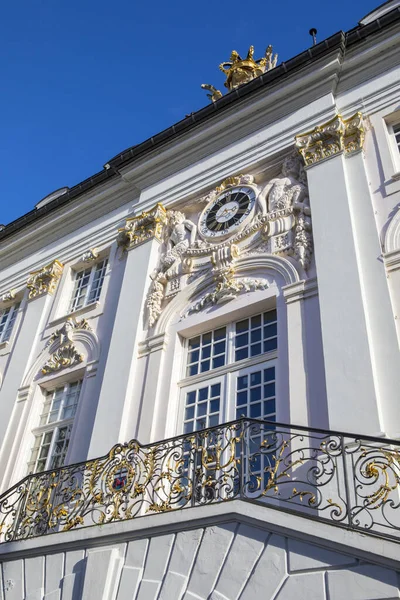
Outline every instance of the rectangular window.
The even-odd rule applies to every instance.
[[[278,344],[277,315],[276,310],[270,310],[193,337],[187,341],[187,359],[185,369],[185,380],[181,383],[184,408],[183,424],[185,433],[197,431],[242,417],[275,421],[276,408],[275,385],[275,371],[276,353]],[[218,368],[220,369],[213,378],[213,371]],[[191,377],[196,377],[196,383],[191,383]]]
[[[14,305],[4,309],[0,311],[0,343],[8,341],[10,339],[12,331],[17,315],[20,304],[18,303]]]
[[[75,273],[74,287],[69,312],[73,312],[87,305],[95,302],[99,300],[104,279],[108,261],[105,258],[104,260],[84,270]]]
[[[78,403],[81,386],[81,381],[68,383],[51,391],[46,393],[43,409],[40,419],[39,427],[34,432],[35,440],[31,455],[31,459],[29,463],[29,472],[39,472],[58,467],[63,465],[66,457],[73,423]]]
[[[400,154],[400,123],[399,123],[393,126],[393,131],[397,147],[397,148]]]

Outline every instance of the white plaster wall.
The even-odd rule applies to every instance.
[[[398,575],[394,570],[359,560],[353,556],[325,548],[312,543],[270,531],[267,527],[258,527],[235,521],[219,525],[212,525],[157,535],[151,535],[129,541],[93,547],[85,547],[83,541],[78,549],[60,550],[38,556],[2,561],[0,572],[0,599],[5,600],[238,600],[251,600],[258,598],[265,600],[324,600],[378,600],[399,598]]]

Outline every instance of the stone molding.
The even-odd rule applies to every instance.
[[[357,112],[351,117],[347,119],[343,119],[341,115],[337,115],[327,122],[321,125],[317,126],[311,131],[300,134],[295,136],[295,143],[298,150],[302,156],[306,167],[309,167],[331,157],[343,152],[345,156],[360,151],[363,147],[365,131],[361,112]]]
[[[311,279],[298,282],[285,286],[282,289],[286,304],[290,304],[291,303],[318,295],[318,291],[317,278],[311,278]]]
[[[120,247],[125,251],[129,250],[149,240],[153,239],[162,240],[163,228],[167,221],[166,211],[161,203],[157,203],[151,210],[145,211],[134,217],[127,219],[124,227],[118,230],[117,242]]]
[[[29,291],[28,299],[34,299],[45,294],[53,294],[56,288],[58,282],[62,274],[64,265],[60,261],[56,259],[49,264],[36,271],[31,272],[27,282],[27,287]]]

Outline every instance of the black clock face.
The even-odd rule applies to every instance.
[[[255,201],[255,194],[254,189],[247,187],[233,188],[224,192],[208,205],[200,217],[199,226],[200,233],[205,237],[216,238],[220,238],[225,236],[243,224],[252,211]]]

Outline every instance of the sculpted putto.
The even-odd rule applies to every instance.
[[[297,157],[290,156],[285,159],[282,165],[280,175],[270,181],[261,194],[259,202],[262,214],[265,215],[269,212],[288,208],[296,202],[301,202],[303,197],[307,194],[307,188],[300,179],[301,164]]]
[[[147,305],[149,313],[149,325],[153,326],[157,320],[161,312],[162,303],[165,296],[165,286],[169,278],[177,276],[180,272],[183,256],[187,249],[194,244],[197,232],[197,227],[192,221],[188,220],[183,212],[170,210],[167,214],[166,245],[165,253],[161,257],[159,267],[150,275],[153,281],[148,298]]]
[[[161,271],[165,273],[174,266],[181,261],[182,254],[194,243],[196,237],[197,229],[196,225],[186,218],[183,212],[170,210],[167,214],[168,235],[166,246],[166,252],[161,261]]]

